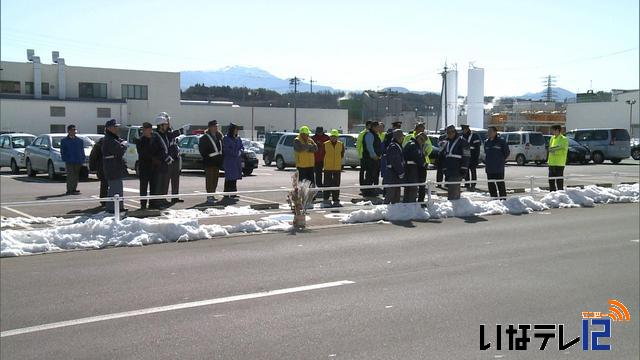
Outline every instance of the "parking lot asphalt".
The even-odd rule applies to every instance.
[[[67,197],[64,178],[49,181],[44,173],[34,177],[28,177],[24,171],[16,175],[10,174],[8,170],[3,168],[0,172],[0,196],[1,202],[0,215],[8,217],[36,217],[73,216],[96,213],[101,210],[97,200],[99,192],[99,181],[92,174],[88,180],[79,184],[80,195]],[[295,169],[277,170],[274,166],[268,167],[261,163],[252,175],[245,177],[238,182],[238,190],[259,192],[242,195],[232,203],[218,203],[219,206],[229,205],[242,206],[271,203],[286,205],[286,190],[291,187],[291,177]],[[566,181],[567,186],[594,184],[610,184],[614,182],[614,173],[620,173],[619,182],[637,182],[639,178],[640,162],[628,159],[616,165],[609,163],[597,165],[568,165],[565,170],[565,175],[580,176]],[[186,202],[176,204],[170,209],[185,209],[203,207],[206,199],[204,185],[204,172],[196,170],[187,170],[182,173],[180,181],[180,193],[189,195],[181,197]],[[546,187],[547,167],[530,164],[520,166],[508,164],[506,172],[507,182],[507,188],[527,188],[531,185],[526,176],[542,177],[536,180],[535,187]],[[139,201],[126,198],[139,195],[139,180],[133,174],[124,181],[125,207],[133,211],[140,207]],[[358,186],[358,169],[347,168],[342,173],[342,186]],[[6,206],[7,203],[38,200],[71,200],[67,203],[42,205],[38,204],[23,206]],[[341,200],[362,199],[357,188],[341,190]],[[486,176],[482,167],[478,169],[479,189],[486,190]],[[436,181],[436,170],[428,170],[428,180]],[[223,181],[221,177],[217,190],[222,191]],[[280,190],[280,192],[259,193],[265,190]],[[91,202],[77,202],[76,199],[91,199]]]

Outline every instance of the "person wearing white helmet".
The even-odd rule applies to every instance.
[[[167,195],[169,190],[169,184],[171,184],[171,194],[179,194],[179,183],[181,167],[181,160],[177,141],[177,137],[186,132],[188,125],[176,130],[172,129],[170,123],[170,117],[166,112],[162,112],[156,118],[156,132],[154,135],[155,143],[154,152],[158,160],[156,161],[157,167],[157,187],[154,193],[158,195]],[[170,204],[163,200],[154,202],[153,208],[164,207]],[[176,198],[172,198],[171,203],[183,202],[183,200]]]

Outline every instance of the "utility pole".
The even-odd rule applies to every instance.
[[[294,78],[289,79],[290,86],[293,85],[294,89],[293,106],[294,104],[294,132],[297,128],[297,108],[296,101],[297,91],[297,87],[301,80],[301,79],[294,76]]]
[[[312,76],[310,82],[310,93],[313,93],[313,83],[317,83],[317,80],[313,80]]]
[[[629,132],[631,137],[633,137],[632,117],[632,112],[633,106],[636,102],[636,99],[632,99],[630,100],[626,100],[626,103],[630,105],[630,122],[629,120],[630,127]]]

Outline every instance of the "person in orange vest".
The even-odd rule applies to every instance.
[[[339,131],[336,129],[332,129],[330,133],[330,139],[324,142],[322,146],[324,154],[323,164],[324,176],[324,187],[339,187],[341,182],[342,160],[343,162],[345,151],[345,146],[339,139]],[[341,206],[339,200],[339,190],[332,190],[323,192],[323,197],[325,205],[329,205],[329,196],[331,195],[333,202],[332,206],[337,207]]]

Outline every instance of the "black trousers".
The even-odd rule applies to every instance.
[[[366,167],[365,159],[363,158],[360,159],[359,178],[359,183],[360,185],[364,185],[365,181],[365,165]]]
[[[470,164],[467,172],[464,179],[466,183],[465,182],[465,187],[468,188],[475,189],[477,177],[477,164]]]
[[[406,179],[407,183],[415,183],[419,182],[418,177],[418,173],[419,171],[416,165],[406,165],[405,169]],[[408,203],[412,202],[416,202],[416,198],[418,194],[418,186],[408,186],[404,187],[404,191],[403,202]]]
[[[418,197],[417,201],[419,202],[423,202],[425,201],[426,193],[426,185],[424,185],[418,187]],[[418,182],[421,183],[425,183],[426,181],[427,175],[427,171],[425,168],[423,171],[419,171],[418,174]]]
[[[307,168],[297,168],[298,174],[298,181],[301,182],[304,180],[306,180],[310,182],[312,187],[313,187],[315,183],[314,178],[315,178],[314,167],[311,167]]]
[[[108,182],[104,176],[105,175],[101,175],[100,177],[99,175],[100,185],[99,196],[100,198],[104,198],[108,197]],[[104,201],[100,203],[104,206],[107,204]]]
[[[144,166],[140,165],[139,170],[139,179],[140,183],[139,190],[140,196],[147,196],[149,189],[149,193],[153,193],[153,189],[155,184],[155,178],[152,172],[151,166]],[[147,204],[147,200],[141,199],[140,202],[142,207],[146,207]]]
[[[498,197],[501,199],[506,199],[506,187],[504,181],[497,182],[488,182],[488,187],[491,197],[494,198]],[[504,180],[504,172],[501,173],[487,173],[487,180]]]
[[[237,190],[237,180],[225,180],[224,185],[224,192],[236,192]]]
[[[460,184],[449,184],[445,186],[447,186],[448,196],[448,200],[456,200],[460,199]],[[462,176],[457,175],[459,176],[446,176],[446,179],[445,177],[446,182],[458,182],[462,180]]]
[[[151,177],[154,181],[150,183],[151,191],[151,195],[167,195],[166,189],[164,185],[169,183],[169,175],[167,171],[158,171],[154,169],[152,172]],[[149,204],[160,205],[167,204],[167,199],[155,199],[149,201]]]
[[[369,158],[365,160],[365,180],[363,185],[378,185],[380,176],[380,159],[376,160]],[[367,190],[362,190],[362,194],[365,196],[377,196],[379,192],[378,189],[365,189]]]
[[[336,187],[340,186],[341,180],[341,171],[324,171],[324,187]],[[323,191],[323,200],[328,201],[331,194],[332,202],[339,202],[339,190],[333,190],[329,191]]]
[[[554,179],[556,180],[549,179],[549,185],[550,191],[564,190],[564,179]],[[564,170],[564,166],[550,166],[548,167],[549,171],[549,177],[559,177],[563,176]]]
[[[314,168],[314,173],[315,183],[316,187],[322,187],[323,185],[323,161],[319,162],[316,162]]]
[[[437,164],[436,181],[438,183],[442,182],[444,178],[444,174],[441,167],[438,165]]]

